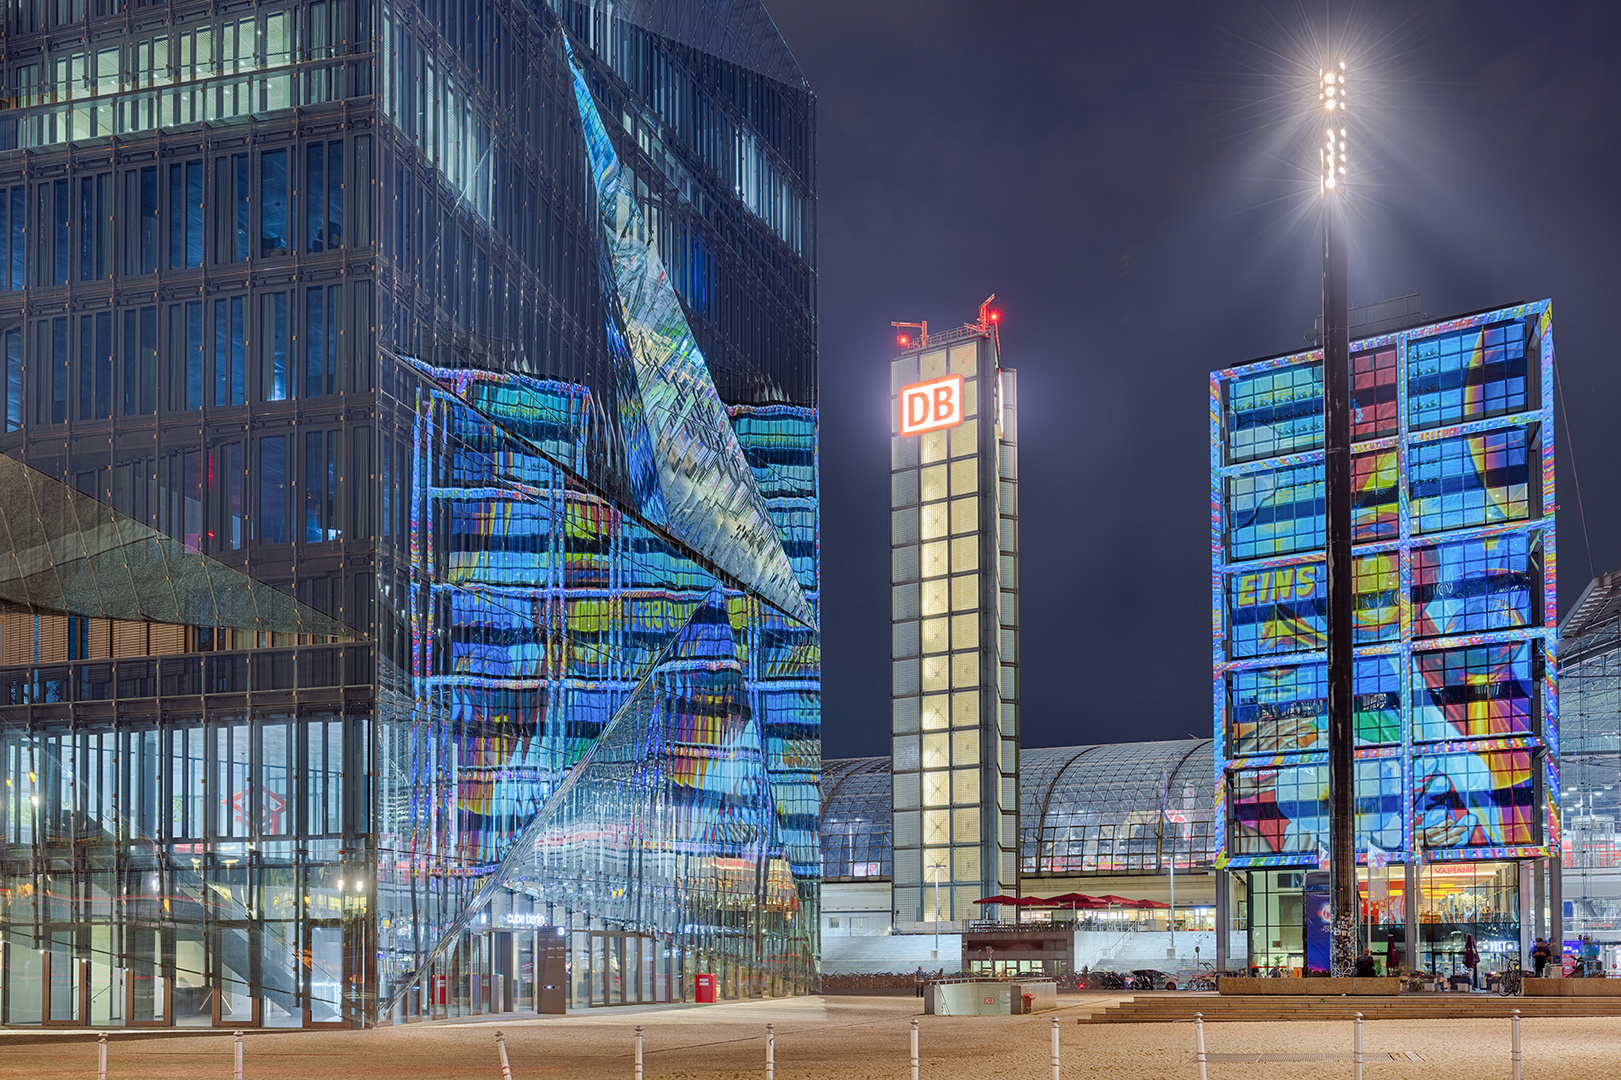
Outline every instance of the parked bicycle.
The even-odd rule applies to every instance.
[[[1510,958],[1502,971],[1498,974],[1497,991],[1501,996],[1514,996],[1522,993],[1523,985],[1523,971],[1517,958]]]

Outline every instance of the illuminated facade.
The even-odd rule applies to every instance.
[[[1474,934],[1488,968],[1498,953],[1517,952],[1559,906],[1541,884],[1560,847],[1554,506],[1553,349],[1550,303],[1543,301],[1383,334],[1352,343],[1357,821],[1355,832],[1365,908],[1381,958],[1388,940],[1418,941],[1408,965],[1456,969],[1464,935]],[[1299,935],[1300,890],[1328,846],[1321,354],[1304,352],[1217,372],[1211,377],[1212,599],[1218,858],[1245,886],[1251,963],[1297,968],[1309,963]]]
[[[819,645],[813,94],[759,3],[496,4],[473,0],[189,4],[149,9],[91,0],[8,11],[0,131],[0,330],[5,358],[0,510],[11,540],[0,562],[0,913],[0,1023],[69,1025],[310,1026],[691,998],[697,973],[714,973],[723,997],[800,992],[814,985],[818,893]]]
[[[909,928],[976,918],[975,899],[1016,889],[1018,816],[1017,419],[1014,371],[999,366],[999,343],[993,316],[982,309],[980,322],[925,340],[891,362],[893,902],[898,926]]]

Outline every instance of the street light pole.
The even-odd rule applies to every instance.
[[[1347,261],[1344,237],[1344,184],[1346,179],[1345,64],[1321,72],[1320,99],[1324,135],[1320,148],[1320,187],[1324,249],[1322,307],[1323,330],[1324,468],[1327,560],[1327,627],[1329,800],[1331,895],[1331,975],[1348,978],[1354,971],[1356,919],[1353,660],[1352,617],[1354,594],[1352,563],[1350,378]]]
[[[945,867],[945,863],[930,863],[934,873],[934,957],[938,962],[939,954],[940,934],[939,930],[940,916],[940,873]]]

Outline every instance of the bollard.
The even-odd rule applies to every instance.
[[[766,1057],[765,1080],[773,1080],[774,1076],[774,1024],[767,1023],[766,1028]]]
[[[1363,1014],[1359,1012],[1355,1014],[1354,1025],[1353,1052],[1354,1080],[1362,1080],[1364,1062],[1362,1028]]]
[[[635,1029],[635,1045],[634,1072],[635,1080],[642,1080],[643,1074],[643,1027],[639,1025]]]
[[[503,1080],[511,1080],[511,1073],[503,1031],[497,1030],[495,1035],[501,1066]]]
[[[911,1080],[919,1080],[919,1025],[918,1020],[914,1018],[910,1024],[910,1058]]]
[[[1202,1013],[1195,1013],[1196,1052],[1195,1059],[1198,1069],[1200,1080],[1207,1080],[1207,1061],[1205,1049]]]
[[[1060,1076],[1059,1022],[1057,1018],[1051,1020],[1051,1058],[1052,1080],[1059,1080]]]
[[[1522,1066],[1522,1053],[1520,1023],[1520,1010],[1516,1009],[1512,1011],[1511,1019],[1512,1047],[1511,1053],[1512,1073],[1512,1080],[1521,1080]]]
[[[237,1029],[234,1033],[234,1080],[243,1080],[243,1041],[244,1032]]]
[[[108,1033],[103,1031],[98,1036],[99,1047],[98,1080],[107,1080],[107,1057]],[[237,1069],[240,1071],[240,1064]]]

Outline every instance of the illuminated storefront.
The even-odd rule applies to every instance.
[[[1356,830],[1366,920],[1376,952],[1416,940],[1416,962],[1452,970],[1470,933],[1484,957],[1549,931],[1548,908],[1557,909],[1557,885],[1542,882],[1559,849],[1556,665],[1551,306],[1545,301],[1385,333],[1352,343]],[[1213,657],[1219,866],[1239,875],[1247,896],[1250,961],[1258,966],[1301,967],[1299,898],[1328,843],[1321,354],[1301,353],[1218,372],[1211,379]]]
[[[819,637],[813,95],[759,3],[621,6],[291,2],[140,9],[32,7],[12,14],[0,125],[0,516],[9,537],[0,590],[0,1023],[27,1025],[296,1027],[690,999],[701,973],[726,997],[803,992],[815,986],[818,893]]]
[[[893,824],[894,909],[900,925],[944,924],[977,916],[976,899],[1015,890],[1018,810],[1017,420],[1014,370],[1001,367],[995,314],[985,304],[978,322],[941,334],[902,338],[902,354],[891,362],[891,477]]]

